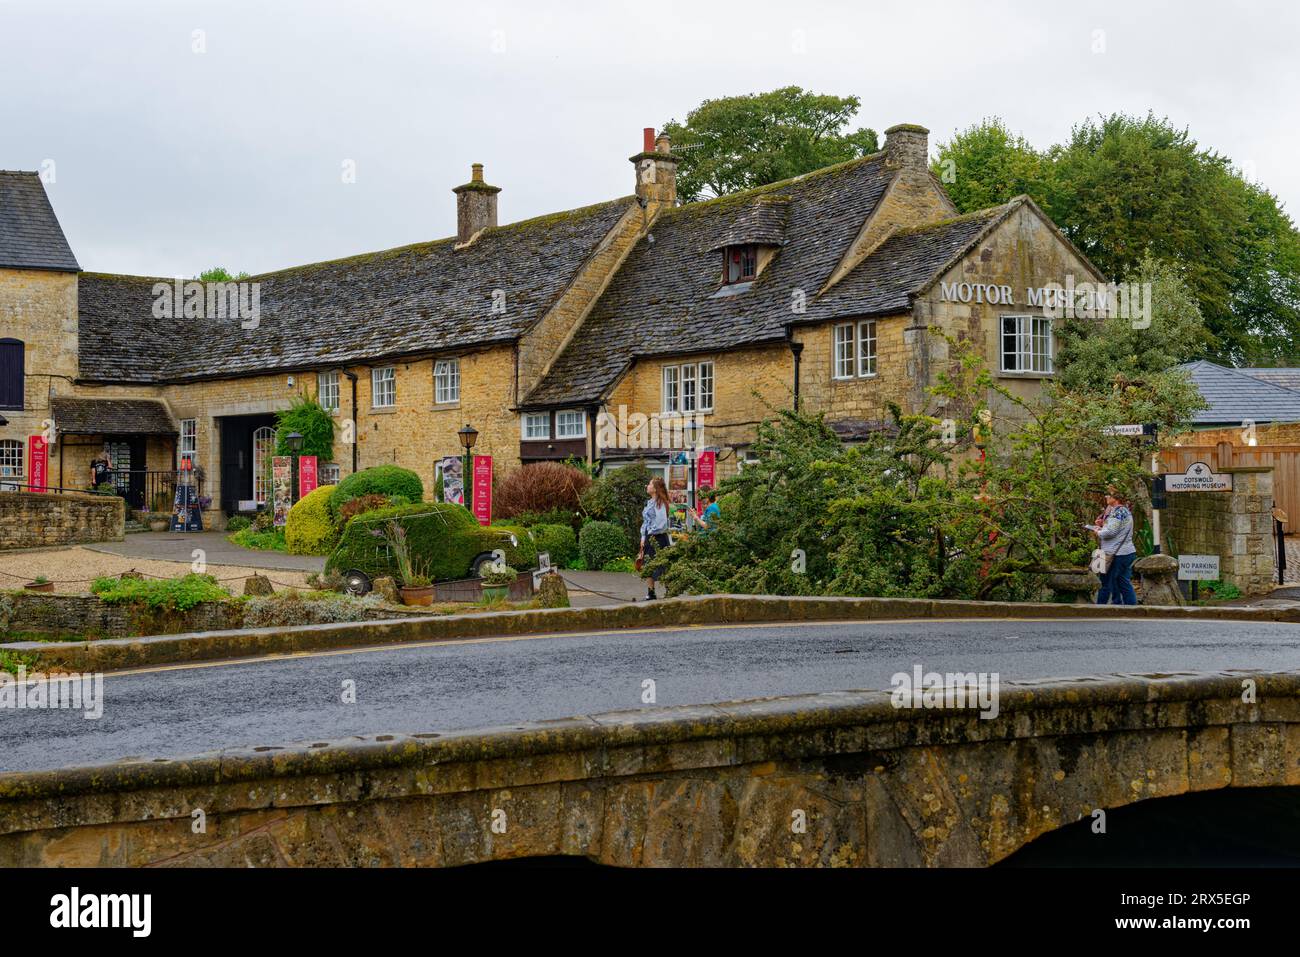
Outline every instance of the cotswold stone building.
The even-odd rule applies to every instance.
[[[928,167],[925,128],[893,126],[882,152],[783,182],[705,202],[676,205],[676,158],[667,138],[647,129],[643,151],[633,156],[635,192],[629,197],[503,226],[497,223],[498,193],[475,164],[470,181],[456,188],[456,237],[254,276],[252,291],[175,288],[174,280],[81,272],[36,173],[0,172],[0,482],[24,484],[29,435],[49,437],[49,485],[86,487],[91,459],[105,449],[123,475],[173,470],[185,459],[202,468],[215,513],[266,500],[262,464],[272,445],[275,417],[297,394],[314,394],[340,418],[339,439],[323,480],[384,462],[415,469],[431,485],[440,458],[460,453],[456,431],[467,422],[480,432],[476,452],[492,455],[499,469],[574,456],[615,466],[638,458],[665,468],[686,420],[699,421],[723,477],[744,462],[757,423],[775,406],[821,411],[847,441],[879,425],[888,400],[917,409],[948,358],[944,334],[977,342],[993,369],[1013,391],[1031,392],[1053,373],[1053,323],[1041,308],[1044,288],[1104,279],[1028,198],[961,217]]]

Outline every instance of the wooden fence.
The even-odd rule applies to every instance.
[[[1285,528],[1288,533],[1300,532],[1300,445],[1266,445],[1252,446],[1236,445],[1225,441],[1213,445],[1172,447],[1163,450],[1161,460],[1166,472],[1183,472],[1192,464],[1198,461],[1204,462],[1215,470],[1235,466],[1269,466],[1273,467],[1274,504],[1286,513],[1289,520]]]

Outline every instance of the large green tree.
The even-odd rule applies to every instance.
[[[687,203],[775,182],[878,151],[878,138],[871,128],[848,129],[861,104],[859,98],[817,94],[793,85],[769,92],[707,100],[688,114],[684,123],[671,119],[662,129],[671,137],[674,152],[682,156],[677,182],[678,196]]]
[[[1190,135],[1161,118],[1114,115],[1074,126],[1069,141],[1037,152],[1021,137],[1012,135],[996,117],[961,132],[940,146],[934,167],[963,213],[1000,202],[1027,191],[1105,274],[1116,278],[1133,272],[1148,253],[1160,261],[1177,264],[1194,294],[1209,334],[1204,354],[1224,362],[1268,364],[1300,362],[1300,236],[1273,194],[1243,179],[1227,158],[1200,147]]]

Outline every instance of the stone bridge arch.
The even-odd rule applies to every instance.
[[[0,775],[0,866],[72,865],[443,866],[532,857],[575,856],[617,866],[983,866],[999,862],[1037,837],[1104,808],[1119,808],[1140,800],[1225,788],[1300,785],[1300,672],[1115,676],[1002,685],[997,716],[986,720],[970,709],[895,709],[887,692],[839,692],[702,706],[644,709],[475,731],[319,742],[300,747],[230,750],[185,760],[128,763],[98,768]],[[204,813],[205,831],[192,828],[196,808]]]

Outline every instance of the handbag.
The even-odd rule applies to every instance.
[[[1092,553],[1090,564],[1090,570],[1097,575],[1105,575],[1108,571],[1114,556],[1100,548],[1096,548]]]

